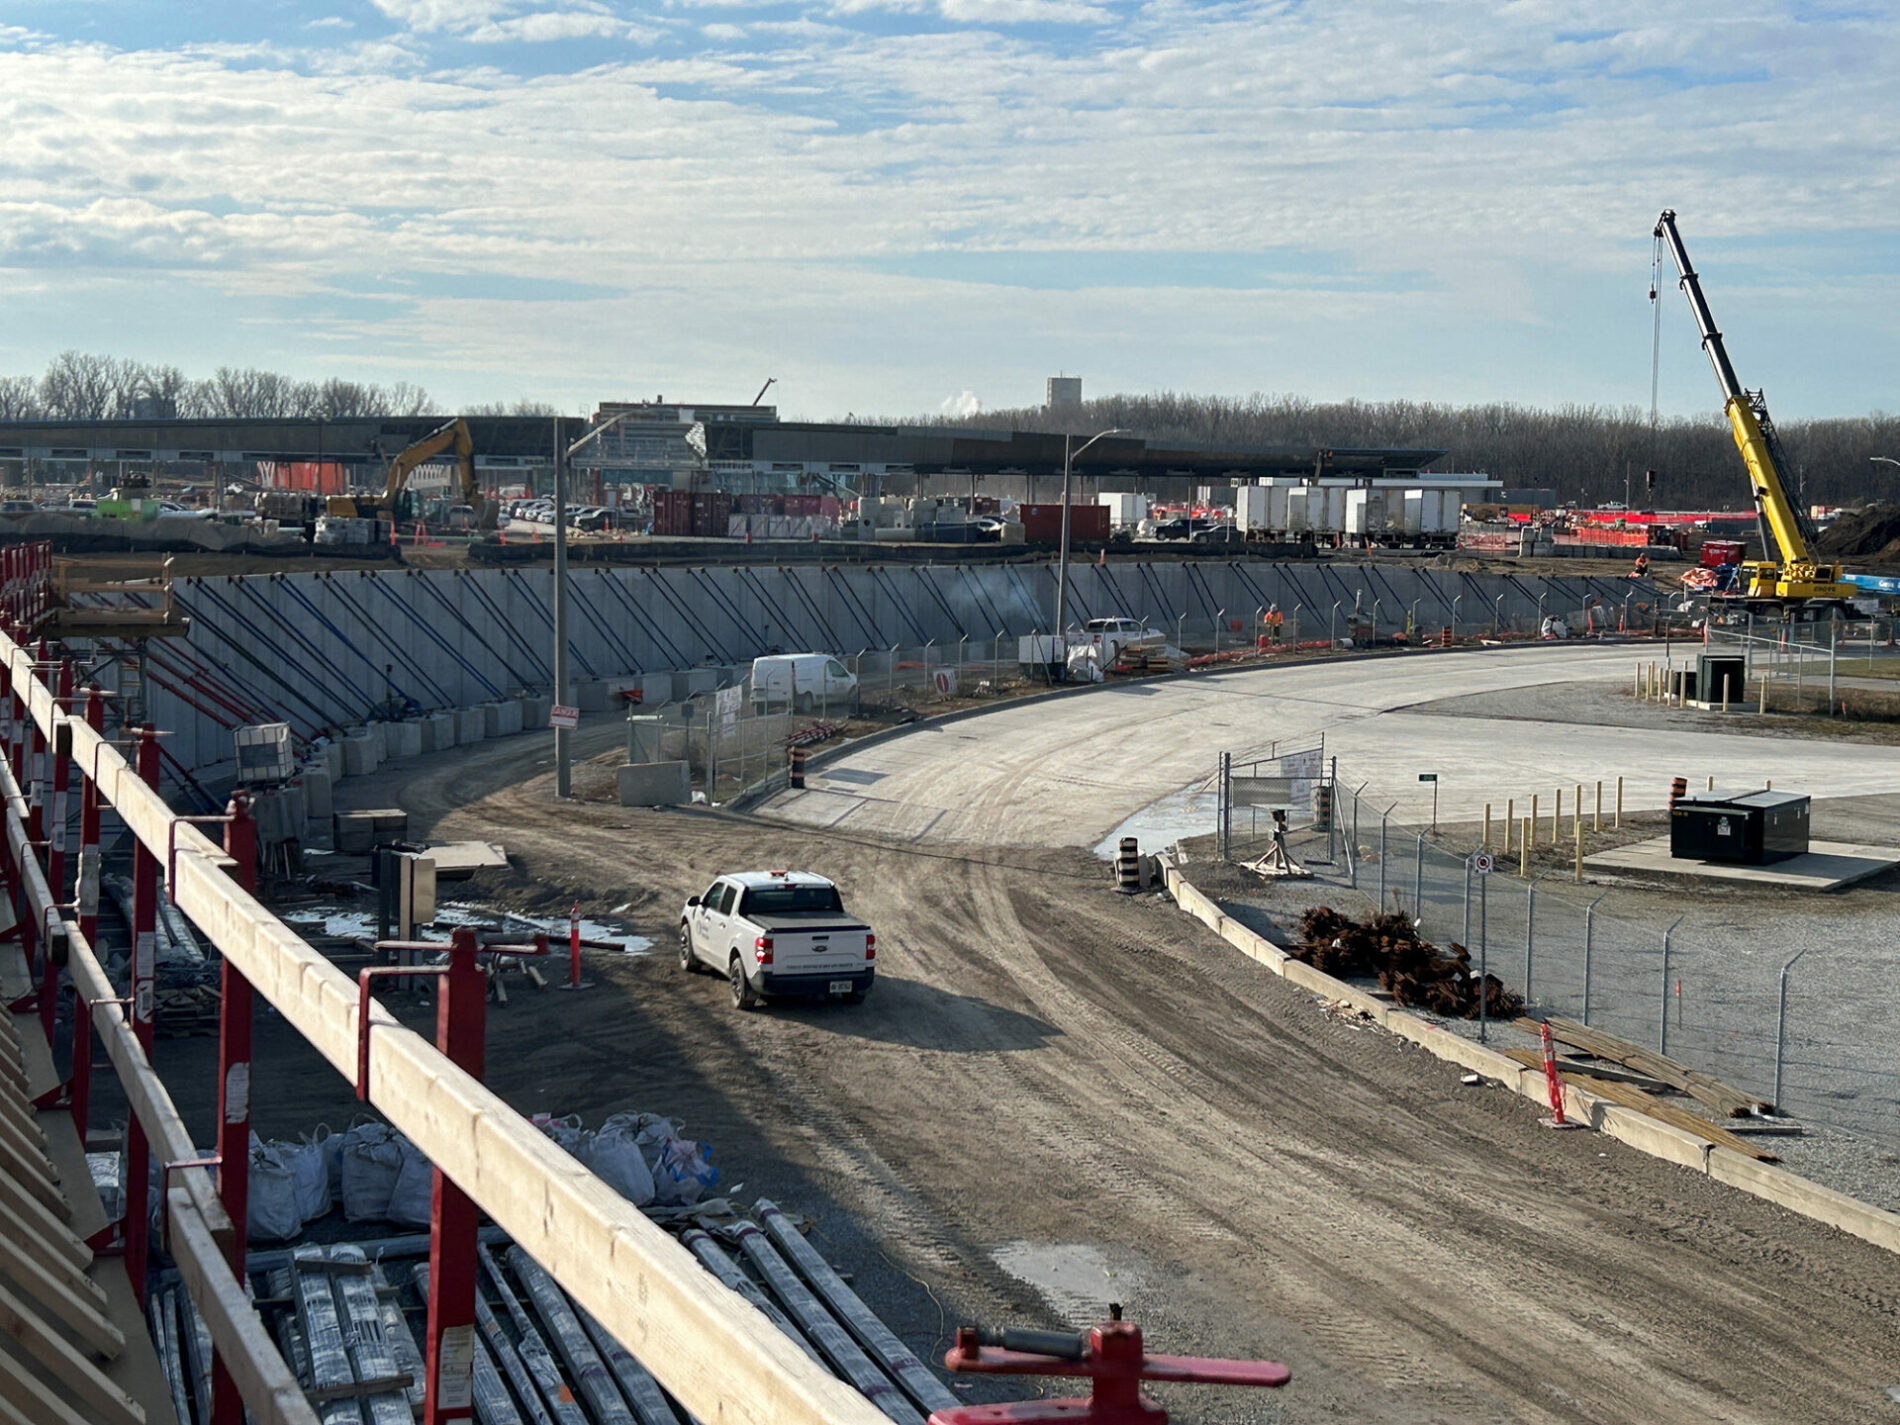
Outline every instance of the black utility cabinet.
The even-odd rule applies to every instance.
[[[1765,790],[1733,795],[1714,792],[1676,801],[1671,818],[1671,858],[1762,865],[1808,853],[1810,832],[1810,797]]]
[[[1708,704],[1721,704],[1725,699],[1730,705],[1739,707],[1745,696],[1745,661],[1742,656],[1704,653],[1697,656],[1697,692],[1691,695]]]

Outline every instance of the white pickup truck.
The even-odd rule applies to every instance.
[[[846,912],[835,883],[811,873],[778,870],[722,874],[704,893],[688,898],[682,911],[679,930],[679,966],[687,974],[706,968],[728,977],[734,1007],[752,1010],[763,997],[836,997],[853,1004],[861,1002],[875,978],[876,935],[862,921]]]

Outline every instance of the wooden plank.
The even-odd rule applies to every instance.
[[[81,1278],[91,1290],[85,1295],[68,1285],[10,1241],[0,1239],[0,1275],[4,1275],[56,1319],[82,1344],[103,1358],[114,1359],[124,1350],[125,1337],[105,1315],[106,1299],[102,1289],[88,1278]]]
[[[47,1153],[46,1138],[31,1110],[20,1112],[9,1105],[0,1105],[0,1142],[8,1142],[24,1153],[44,1157]],[[54,1175],[57,1181],[58,1174],[55,1166]]]
[[[39,1227],[42,1233],[48,1235],[70,1234],[64,1226],[64,1220],[71,1216],[71,1209],[63,1197],[57,1198],[57,1206],[48,1205],[26,1187],[6,1174],[0,1174],[0,1204],[9,1207],[13,1212]]]
[[[27,1417],[30,1425],[91,1425],[89,1419],[76,1411],[65,1399],[58,1395],[22,1362],[16,1360],[0,1347],[0,1377],[8,1386],[1,1396],[31,1404],[33,1413]]]
[[[1712,1076],[1622,1038],[1566,1019],[1553,1017],[1547,1021],[1554,1039],[1617,1063],[1661,1081],[1728,1116],[1748,1116],[1771,1106]],[[1518,1020],[1518,1026],[1535,1035],[1541,1027],[1536,1020]]]
[[[188,1195],[176,1185],[166,1193],[172,1251],[188,1293],[199,1312],[255,1425],[318,1425],[318,1417],[274,1344],[248,1297],[232,1275],[220,1248]]]
[[[70,1206],[56,1183],[56,1169],[41,1155],[22,1153],[5,1140],[0,1139],[0,1174],[4,1174],[25,1190],[30,1192],[50,1209],[63,1216],[70,1216]]]
[[[1692,1133],[1759,1161],[1778,1162],[1778,1158],[1726,1129],[1665,1101],[1659,1100],[1636,1086],[1583,1073],[1559,1071],[1563,1081],[1597,1096],[1644,1113],[1681,1130]],[[1504,1051],[1507,1056],[1529,1068],[1542,1071],[1542,1054],[1528,1049],[1512,1048]]]
[[[114,1383],[95,1364],[71,1345],[25,1302],[0,1285],[0,1329],[53,1376],[83,1405],[91,1408],[96,1425],[144,1425],[145,1413],[142,1406]]]
[[[62,1229],[48,1235],[30,1225],[9,1207],[0,1202],[0,1233],[46,1268],[76,1287],[80,1281],[96,1287],[85,1274],[85,1268],[92,1262],[93,1254],[80,1240]]]

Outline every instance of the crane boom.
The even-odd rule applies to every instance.
[[[1704,349],[1724,397],[1726,417],[1750,478],[1755,505],[1777,549],[1764,552],[1779,555],[1778,562],[1752,566],[1751,597],[1785,601],[1849,597],[1857,590],[1841,582],[1838,567],[1816,565],[1811,547],[1809,521],[1790,492],[1778,453],[1778,443],[1761,393],[1747,391],[1738,380],[1676,225],[1675,210],[1664,209],[1653,232],[1656,239],[1667,246],[1679,274],[1679,284],[1690,305]]]

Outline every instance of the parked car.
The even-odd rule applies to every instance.
[[[679,921],[679,967],[684,974],[706,969],[726,975],[735,1009],[751,1010],[765,997],[839,998],[854,1004],[862,1001],[875,979],[876,937],[869,927],[846,911],[835,883],[819,875],[786,870],[729,873],[718,877],[703,894],[688,897]]]
[[[1192,543],[1200,544],[1243,545],[1246,541],[1245,533],[1232,524],[1218,522],[1194,531],[1190,537]]]
[[[1154,527],[1154,537],[1158,539],[1191,539],[1196,535],[1213,527],[1214,522],[1205,518],[1191,518],[1184,516],[1177,516],[1157,523]]]

